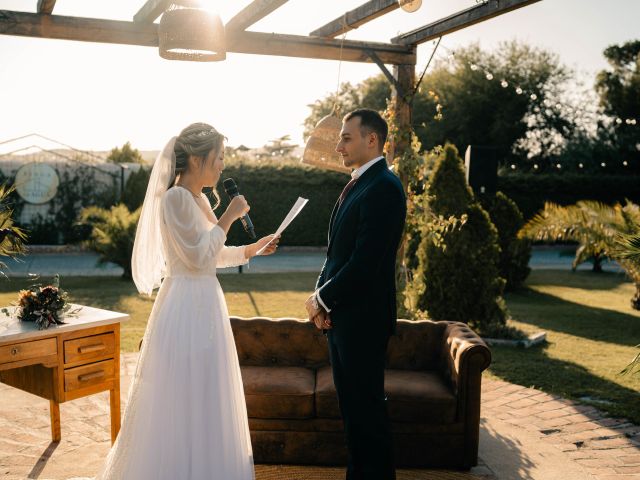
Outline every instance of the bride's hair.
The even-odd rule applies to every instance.
[[[190,156],[194,156],[202,158],[203,166],[207,157],[212,150],[219,151],[226,137],[220,133],[213,127],[205,123],[193,123],[181,131],[175,142],[174,150],[175,156],[175,169],[174,174],[169,186],[173,185],[178,175],[185,172],[188,168],[188,160]],[[214,208],[218,206],[220,202],[220,198],[214,186],[213,193],[216,200],[216,204]]]

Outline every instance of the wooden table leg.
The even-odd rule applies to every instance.
[[[120,416],[121,418],[120,405],[120,390],[118,384],[115,389],[110,390],[110,405],[111,427],[111,435],[112,445],[116,439],[120,429],[121,423]]]
[[[60,404],[53,400],[50,400],[50,415],[51,419],[52,441],[55,442],[59,442],[61,439],[60,413],[59,405]]]

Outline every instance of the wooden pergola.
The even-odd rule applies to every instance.
[[[288,0],[253,0],[225,24],[226,52],[236,53],[364,62],[372,62],[378,65],[394,88],[392,105],[398,128],[410,127],[411,107],[408,93],[412,92],[415,81],[416,53],[418,45],[539,1],[535,0],[482,0],[476,5],[395,37],[386,43],[380,42],[335,39],[340,35],[399,8],[398,0],[370,0],[311,32],[307,36],[251,31],[247,29],[285,4]],[[37,13],[0,10],[0,34],[57,39],[155,47],[159,45],[157,20],[174,2],[170,0],[147,0],[133,16],[132,21],[119,21],[100,18],[86,18],[54,15],[56,0],[37,0]],[[401,138],[393,146],[397,155],[409,147]],[[392,71],[387,70],[386,65],[392,65]]]

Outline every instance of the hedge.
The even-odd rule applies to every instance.
[[[232,178],[236,181],[240,193],[244,195],[251,206],[250,215],[257,235],[261,236],[274,232],[299,196],[309,200],[306,206],[284,233],[280,245],[313,246],[326,246],[329,220],[334,205],[349,177],[345,173],[330,172],[292,162],[259,164],[231,162],[225,168],[222,178]],[[227,244],[232,245],[247,244],[248,238],[239,221],[235,222],[230,229]],[[217,215],[221,214],[228,203],[228,199],[220,183],[218,188],[222,203],[215,211]]]
[[[640,176],[634,175],[605,175],[571,174],[511,174],[498,177],[497,188],[515,202],[522,212],[525,220],[529,220],[539,211],[543,209],[545,201],[549,201],[562,205],[574,204],[580,200],[596,200],[610,205],[628,199],[636,203],[640,203]]]

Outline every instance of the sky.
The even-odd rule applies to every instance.
[[[189,123],[200,121],[210,123],[227,136],[229,145],[257,147],[284,135],[290,135],[294,143],[302,144],[303,121],[310,113],[309,104],[336,91],[337,81],[357,83],[380,72],[376,64],[331,61],[228,53],[226,61],[210,63],[168,61],[160,58],[156,48],[67,41],[0,35],[0,142],[32,133],[37,133],[80,149],[107,150],[129,141],[139,150],[157,150]],[[485,49],[494,49],[500,42],[516,39],[557,53],[562,63],[574,69],[583,77],[592,80],[596,72],[607,67],[601,52],[608,46],[640,38],[640,0],[543,0],[534,4],[443,37],[437,58],[475,42]],[[257,31],[304,35],[360,5],[364,0],[292,0],[249,29]],[[346,39],[386,42],[395,36],[476,4],[476,0],[423,0],[423,6],[415,14],[397,10],[348,33]],[[58,0],[53,14],[131,20],[144,1],[139,0]],[[208,0],[211,8],[218,11],[225,23],[250,0]],[[0,0],[0,9],[35,12],[37,0]],[[419,46],[417,72],[421,71],[432,51],[433,41]],[[0,145],[0,153],[16,149],[21,142]],[[31,138],[23,141],[51,148]]]

